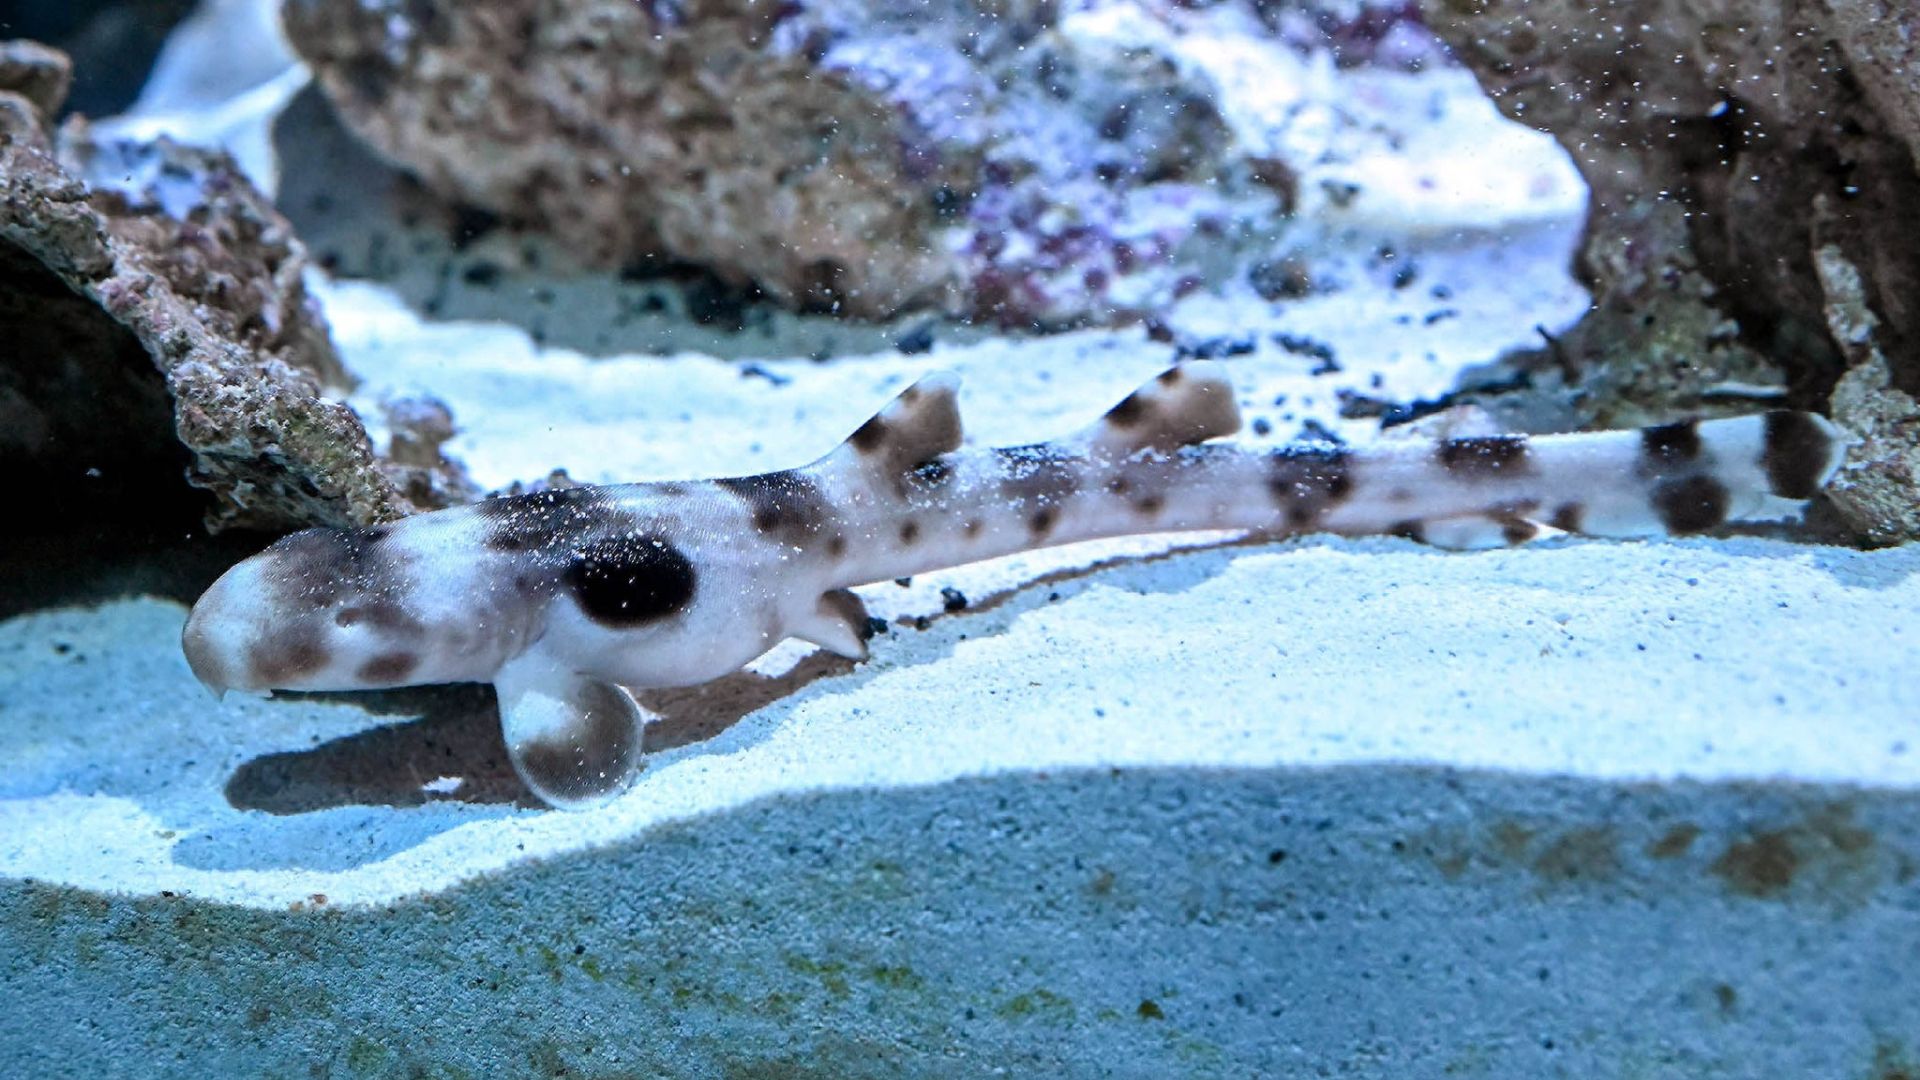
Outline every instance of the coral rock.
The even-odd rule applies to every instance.
[[[0,455],[15,466],[16,480],[56,495],[87,478],[145,505],[186,495],[178,476],[213,494],[208,526],[272,528],[373,522],[416,510],[374,451],[357,416],[327,395],[349,385],[320,316],[301,285],[305,256],[290,227],[224,156],[169,143],[94,143],[83,122],[71,122],[55,141],[43,129],[67,77],[64,57],[40,47],[13,42],[0,49],[0,322],[12,354],[0,375]],[[442,462],[440,484],[408,483],[408,491],[465,491],[458,468]]]
[[[1920,157],[1920,9],[1899,4],[1755,4],[1682,0],[1557,0],[1501,5],[1470,0],[1423,0],[1421,11],[1509,116],[1552,132],[1572,155],[1593,191],[1581,270],[1596,288],[1596,313],[1561,342],[1561,356],[1598,380],[1589,386],[1597,408],[1668,413],[1695,409],[1717,382],[1749,383],[1770,368],[1797,405],[1823,405],[1851,369],[1877,364],[1832,402],[1835,413],[1895,415],[1900,402],[1866,403],[1868,384],[1908,396],[1920,390]],[[1872,315],[1873,356],[1836,335],[1821,261],[1857,267],[1857,302]],[[1920,537],[1913,519],[1867,512],[1864,503],[1842,498],[1835,502],[1854,527],[1881,539]],[[1920,426],[1875,424],[1873,440],[1886,461],[1920,455]],[[1911,476],[1880,469],[1878,479],[1910,507],[1920,496]]]
[[[795,307],[873,317],[921,306],[1023,327],[1106,320],[1153,307],[1176,294],[1204,252],[1256,222],[1269,233],[1286,200],[1284,166],[1253,167],[1216,108],[1216,88],[1162,45],[1186,12],[1120,0],[1063,9],[1049,0],[968,3],[712,0],[586,0],[367,4],[349,0],[294,0],[284,11],[290,37],[353,130],[446,198],[551,231],[591,261],[616,266],[670,259],[698,264]]]
[[[33,41],[16,40],[0,42],[0,87],[19,95],[33,106],[41,123],[50,122],[65,100],[72,84],[72,73],[69,59],[58,51]]]

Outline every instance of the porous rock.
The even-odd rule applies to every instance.
[[[1893,382],[1892,368],[1877,342],[1878,318],[1866,300],[1862,273],[1831,244],[1816,251],[1818,270],[1828,298],[1828,324],[1836,340],[1847,350],[1850,367],[1832,392],[1833,415],[1859,439],[1849,454],[1849,467],[1828,492],[1836,507],[1872,542],[1893,543],[1920,536],[1920,502],[1913,493],[1920,488],[1920,443],[1913,430],[1920,425],[1920,401]]]
[[[72,84],[72,66],[68,57],[57,50],[36,42],[21,40],[0,42],[0,86],[22,97],[34,108],[37,118],[43,123],[51,121],[70,91]]]
[[[410,511],[465,491],[465,479],[444,460],[426,483],[413,475],[424,468],[382,461],[353,411],[326,395],[346,390],[350,381],[330,343],[324,321],[302,286],[305,254],[287,223],[224,156],[174,144],[95,141],[80,120],[51,137],[45,127],[68,77],[65,57],[41,46],[15,42],[0,46],[0,322],[10,347],[0,377],[0,448],[13,482],[57,498],[94,483],[131,506],[186,501],[180,477],[212,494],[208,527],[274,528],[376,522]]]
[[[1649,415],[1754,406],[1723,390],[1773,386],[1794,404],[1828,408],[1859,435],[1871,427],[1873,473],[1884,497],[1835,500],[1851,526],[1880,540],[1920,537],[1914,516],[1882,513],[1889,499],[1911,507],[1920,495],[1912,475],[1884,465],[1920,454],[1920,426],[1911,423],[1912,394],[1920,391],[1920,181],[1920,11],[1904,4],[1661,0],[1545,0],[1520,5],[1473,0],[1423,0],[1420,11],[1510,117],[1552,132],[1571,154],[1591,188],[1592,202],[1579,269],[1595,288],[1596,308],[1551,353],[1587,393],[1581,407],[1598,423]],[[1871,315],[1871,347],[1842,338],[1824,265],[1853,267],[1853,283],[1839,304]]]
[[[1287,166],[1240,148],[1216,106],[1216,87],[1160,44],[1189,13],[1148,0],[1108,0],[1066,7],[1047,0],[925,3],[920,0],[651,0],[515,0],[479,5],[442,0],[293,0],[284,11],[289,34],[352,129],[444,197],[551,231],[593,263],[692,262],[798,308],[876,317],[919,306],[1021,327],[1107,320],[1150,308],[1203,281],[1200,256],[1255,222],[1270,232],[1286,202]]]

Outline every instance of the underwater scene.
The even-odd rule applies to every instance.
[[[1920,1067],[1920,4],[1891,0],[0,0],[0,735],[0,1077],[535,1078],[1807,1077],[1909,1080]]]

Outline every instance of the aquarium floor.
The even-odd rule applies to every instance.
[[[1441,554],[1401,541],[1308,540],[1133,557],[972,597],[968,609],[884,633],[864,665],[796,656],[699,694],[661,698],[660,754],[628,796],[590,814],[551,813],[517,803],[484,692],[212,700],[190,676],[175,643],[184,608],[153,598],[41,611],[0,626],[0,969],[14,1018],[0,1044],[7,1075],[51,1075],[82,1063],[105,1076],[145,1054],[180,1075],[693,1075],[1262,1074],[1323,1068],[1354,1075],[1645,1075],[1859,1075],[1920,1045],[1920,1002],[1907,960],[1920,949],[1920,754],[1912,674],[1920,664],[1920,548],[1864,552],[1745,539],[1645,544],[1558,542],[1484,554]]]

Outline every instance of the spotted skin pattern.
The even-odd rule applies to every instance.
[[[1211,441],[1239,429],[1234,394],[1218,363],[1194,362],[1167,370],[1080,432],[1056,441],[1001,448],[963,448],[954,377],[939,373],[918,381],[826,457],[802,468],[714,481],[570,488],[502,498],[363,530],[314,529],[288,536],[227,572],[193,607],[182,637],[193,672],[211,688],[337,690],[465,681],[493,682],[514,767],[537,796],[558,807],[590,806],[619,792],[640,768],[644,715],[626,689],[697,685],[733,671],[789,636],[855,659],[865,657],[871,622],[849,586],[908,576],[1044,546],[1122,535],[1200,530],[1397,535],[1452,549],[1524,543],[1548,528],[1604,537],[1646,537],[1706,531],[1732,521],[1782,518],[1818,491],[1838,466],[1844,445],[1824,418],[1793,412],[1590,434],[1458,438],[1353,449],[1318,442],[1262,450]]]

